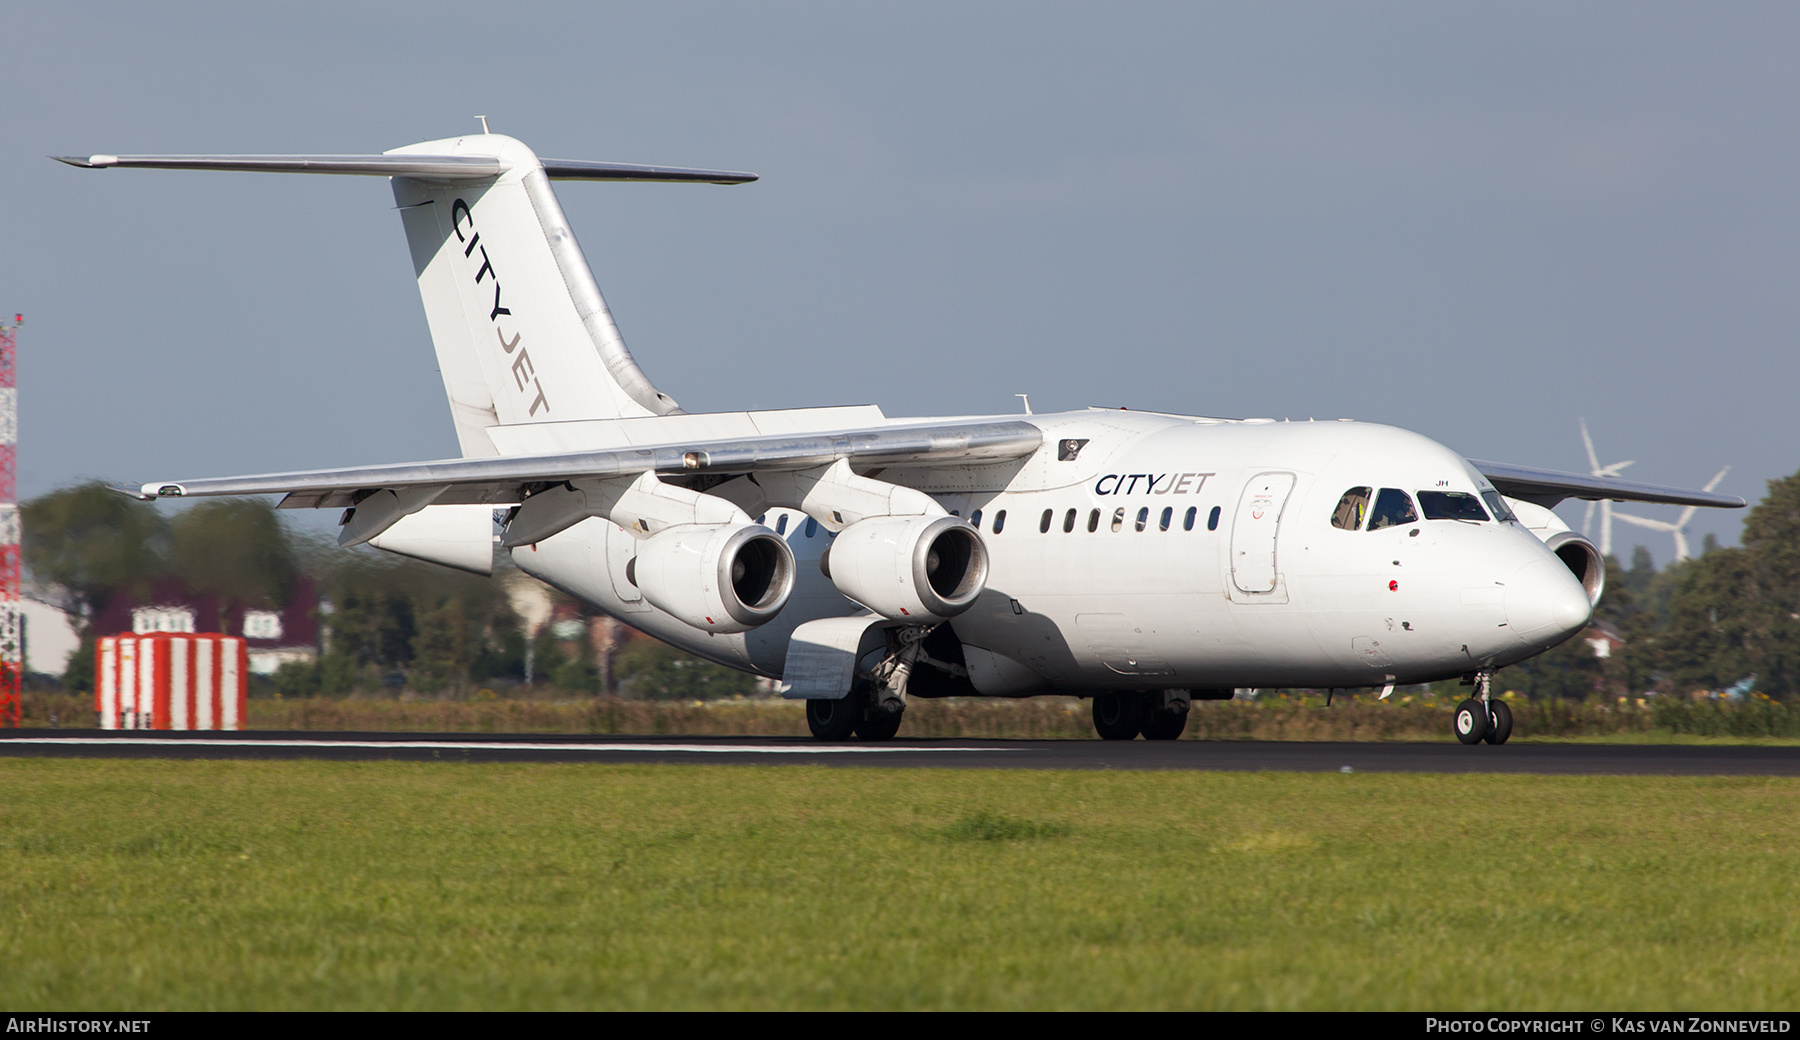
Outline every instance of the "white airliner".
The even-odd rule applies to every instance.
[[[96,156],[62,159],[76,166],[359,174],[391,178],[463,458],[241,477],[155,481],[128,490],[145,498],[283,493],[282,508],[342,508],[340,545],[362,544],[480,574],[492,572],[495,536],[522,570],[624,622],[714,662],[781,680],[822,741],[894,737],[909,697],[1073,695],[1092,697],[1095,727],[1105,739],[1174,739],[1184,730],[1191,700],[1228,699],[1235,688],[1382,688],[1462,676],[1472,692],[1453,717],[1461,741],[1504,743],[1512,728],[1505,702],[1488,696],[1493,670],[1535,656],[1582,631],[1603,588],[1601,555],[1549,511],[1566,497],[1741,508],[1738,497],[1469,460],[1421,435],[1373,423],[1228,419],[1104,409],[1038,415],[892,419],[874,406],[689,414],[652,384],[627,351],[549,182],[559,179],[747,183],[754,174],[542,159],[513,138],[484,133],[361,156]]]

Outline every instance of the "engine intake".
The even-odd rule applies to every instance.
[[[1597,606],[1603,592],[1605,583],[1605,562],[1597,547],[1586,538],[1572,531],[1563,531],[1549,537],[1544,544],[1569,568],[1581,583],[1586,591],[1591,606]]]
[[[967,611],[985,588],[990,562],[978,530],[957,517],[881,517],[863,519],[841,530],[820,560],[822,571],[844,595],[887,618],[933,624]]]
[[[695,628],[718,633],[746,632],[771,620],[785,607],[795,585],[795,558],[785,541],[768,528],[755,524],[733,525],[681,524],[666,529],[640,542],[627,574],[648,602]]]

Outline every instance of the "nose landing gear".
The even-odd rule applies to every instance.
[[[1482,670],[1474,673],[1473,682],[1476,688],[1476,695],[1458,705],[1453,716],[1453,730],[1461,744],[1470,745],[1486,742],[1492,745],[1504,744],[1510,737],[1513,727],[1513,716],[1509,705],[1491,696],[1492,670]]]

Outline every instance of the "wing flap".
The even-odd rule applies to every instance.
[[[1550,508],[1569,498],[1636,502],[1721,508],[1742,508],[1747,504],[1743,498],[1711,492],[1511,465],[1471,459],[1470,463],[1489,479],[1503,495]]]

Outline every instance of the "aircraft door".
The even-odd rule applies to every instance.
[[[1244,593],[1261,594],[1276,592],[1279,584],[1276,555],[1279,523],[1286,502],[1295,484],[1295,476],[1291,473],[1270,472],[1255,475],[1246,484],[1236,511],[1231,532],[1231,575],[1236,589]]]

